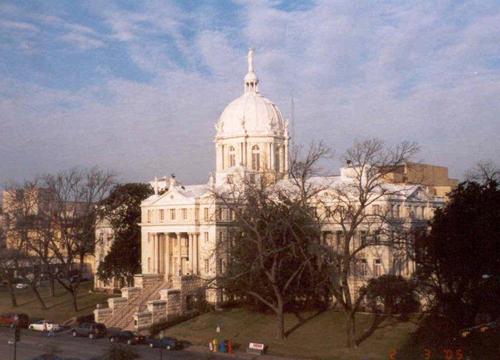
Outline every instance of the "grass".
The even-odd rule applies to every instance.
[[[41,295],[47,305],[48,309],[43,310],[35,296],[30,289],[16,289],[16,296],[19,306],[12,307],[8,290],[4,287],[0,289],[0,313],[13,312],[25,313],[29,315],[31,319],[46,319],[57,322],[63,322],[73,317],[78,316],[91,314],[97,303],[105,303],[109,295],[98,293],[89,293],[93,288],[93,282],[85,282],[80,285],[78,297],[78,306],[80,310],[76,313],[73,309],[71,296],[68,292],[58,285],[56,285],[55,297],[51,297],[49,287],[44,287],[40,288]]]
[[[185,340],[197,345],[208,345],[209,341],[215,337],[219,339],[231,339],[235,345],[240,345],[240,351],[244,351],[249,341],[262,342],[268,346],[268,353],[276,355],[313,359],[388,359],[392,353],[407,343],[408,339],[416,329],[415,321],[401,322],[393,318],[386,319],[371,336],[354,349],[346,349],[345,344],[345,328],[344,323],[345,317],[343,313],[330,310],[315,316],[311,314],[302,314],[311,318],[298,326],[299,320],[292,314],[287,314],[285,320],[286,330],[297,328],[284,340],[276,340],[275,335],[275,321],[273,316],[240,309],[227,310],[208,313],[165,330],[165,334]],[[369,314],[358,314],[356,323],[357,333],[361,334],[370,327],[373,317]],[[220,326],[221,332],[216,334],[216,326]]]

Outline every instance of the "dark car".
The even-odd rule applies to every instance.
[[[23,313],[5,313],[1,315],[0,316],[0,326],[5,326],[14,327],[16,324],[16,320],[17,322],[17,326],[21,328],[27,328],[29,324],[30,320],[28,315]]]
[[[169,337],[164,337],[159,339],[153,338],[148,338],[146,341],[148,345],[152,348],[163,348],[169,350],[181,349],[182,348],[182,344],[177,339]]]
[[[145,337],[143,336],[134,334],[132,331],[118,331],[109,335],[109,341],[112,342],[127,343],[125,344],[132,345],[145,343]]]
[[[73,337],[81,336],[88,337],[91,339],[96,338],[102,337],[106,336],[107,331],[105,325],[100,323],[82,323],[76,327],[71,330],[71,333]]]

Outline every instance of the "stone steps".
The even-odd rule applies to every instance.
[[[168,282],[163,282],[149,289],[131,304],[126,308],[128,308],[126,312],[120,319],[115,326],[124,329],[128,329],[133,328],[133,314],[138,311],[140,307],[145,305],[148,301],[153,300],[159,299],[159,291],[163,288],[168,286]]]
[[[139,294],[132,296],[124,307],[114,311],[112,316],[104,322],[107,327],[127,328],[131,323],[133,327],[133,315],[141,305],[144,305],[156,295],[159,296],[159,290],[164,287],[168,287],[168,283],[163,281],[156,284],[143,289]]]

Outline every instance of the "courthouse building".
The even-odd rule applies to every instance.
[[[187,185],[172,177],[152,180],[154,195],[143,201],[141,222],[142,274],[135,276],[135,287],[122,288],[122,297],[109,299],[109,307],[95,309],[96,320],[105,322],[109,326],[116,326],[132,329],[141,329],[160,319],[188,311],[194,298],[204,294],[210,302],[222,301],[221,293],[215,290],[199,291],[207,281],[224,272],[227,261],[225,252],[218,251],[218,246],[231,236],[231,212],[215,200],[214,193],[220,191],[243,178],[258,181],[261,176],[269,182],[288,186],[289,143],[290,139],[288,124],[276,104],[260,94],[259,81],[254,69],[252,49],[248,55],[248,71],[243,81],[243,94],[227,105],[217,122],[214,140],[216,151],[215,171],[204,184]],[[443,205],[445,199],[443,195],[455,185],[447,176],[447,169],[426,165],[419,165],[421,169],[414,173],[403,167],[386,178],[387,185],[396,190],[391,197],[384,197],[372,205],[372,211],[376,212],[390,207],[394,217],[422,223],[431,218],[435,209]],[[375,244],[361,254],[361,281],[354,285],[355,290],[371,277],[395,272],[409,277],[415,266],[408,257],[400,254],[394,254],[384,246]],[[355,181],[352,168],[347,167],[340,170],[340,175],[309,180],[319,184],[329,183],[331,187]],[[323,238],[324,244],[333,244],[339,236],[340,227],[333,221],[324,225]],[[431,173],[435,175],[434,179],[419,180],[418,174]]]

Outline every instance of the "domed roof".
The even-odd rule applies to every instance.
[[[233,101],[224,109],[216,126],[217,133],[215,137],[220,138],[249,135],[272,136],[286,136],[287,124],[277,106],[272,102],[260,94],[258,88],[258,79],[253,69],[253,51],[251,48],[248,55],[248,72],[244,79],[245,86],[245,90],[244,94]]]
[[[253,135],[285,136],[285,122],[281,113],[277,106],[269,100],[257,93],[252,94],[246,93],[233,101],[224,109],[217,124],[217,137],[242,136],[246,134]]]

